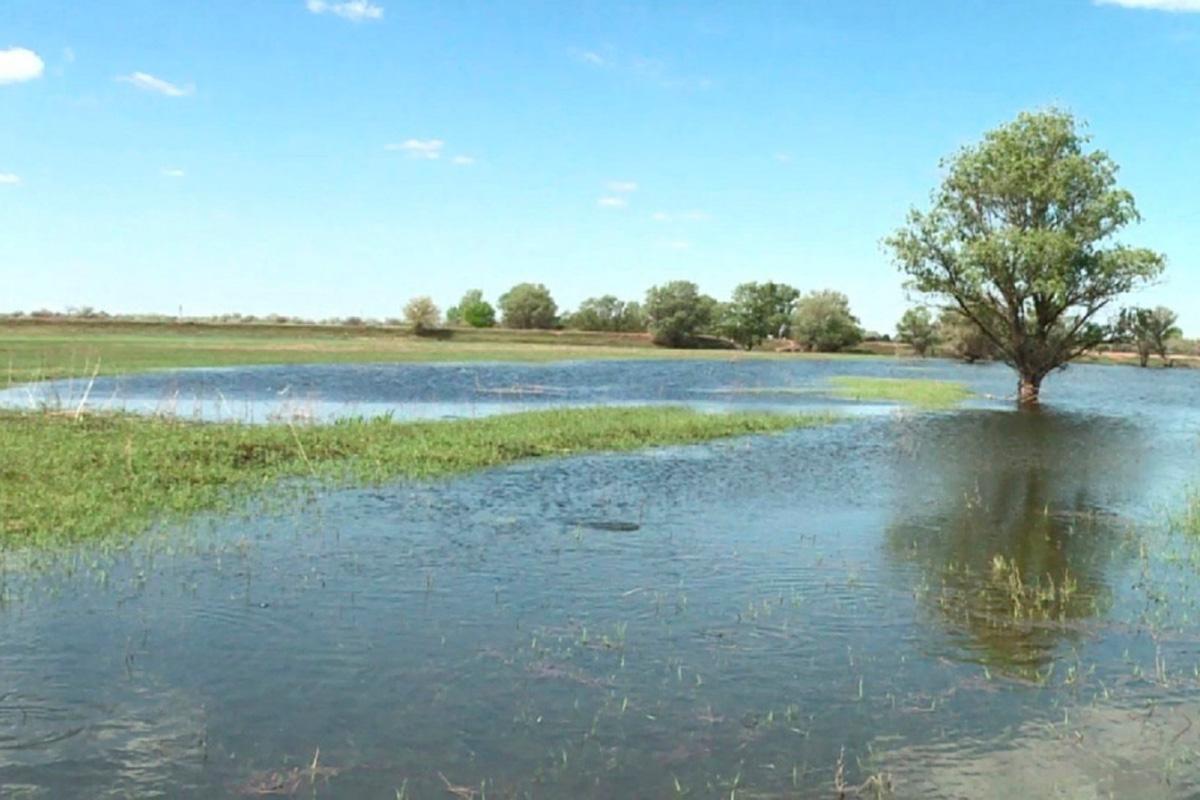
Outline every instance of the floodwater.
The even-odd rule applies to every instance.
[[[824,380],[835,373],[963,379],[982,396],[958,411],[930,414],[884,408],[823,428],[695,446],[524,463],[450,480],[313,493],[302,502],[151,532],[129,547],[85,546],[27,564],[15,553],[0,574],[0,798],[277,796],[355,798],[1194,797],[1200,788],[1200,545],[1170,525],[1195,478],[1200,428],[1200,372],[1078,366],[1048,379],[1042,413],[1015,413],[1004,399],[1015,383],[1004,368],[911,362],[742,362],[267,368],[176,373],[98,382],[91,394],[138,407],[173,394],[252,407],[288,387],[325,414],[470,415],[546,403],[685,402],[705,407],[829,406]]]

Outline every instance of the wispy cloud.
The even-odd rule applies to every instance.
[[[662,211],[654,212],[650,218],[656,222],[668,223],[669,222],[694,222],[705,221],[711,219],[711,215],[707,212],[700,210],[687,210],[686,211],[670,212]]]
[[[793,157],[790,153],[779,152],[775,153],[773,157],[777,162],[787,164],[793,162]]]
[[[163,177],[174,178],[182,178],[186,176],[186,172],[182,169],[178,168],[165,168],[161,170],[161,174]]]
[[[622,196],[603,196],[597,199],[597,205],[603,208],[613,208],[611,209],[623,208],[627,206],[627,199]]]
[[[180,86],[147,73],[138,71],[116,78],[120,82],[127,83],[141,90],[159,94],[170,97],[183,97],[193,94],[196,88],[192,85]]]
[[[17,83],[36,79],[43,75],[45,67],[44,63],[38,54],[29,49],[18,47],[13,47],[8,49],[0,50],[0,84]]]
[[[463,155],[456,155],[451,160],[455,165],[462,166],[469,166],[474,164],[476,160],[473,156]]]
[[[441,157],[446,142],[440,139],[421,139],[411,138],[401,142],[385,144],[385,150],[404,152],[411,158],[435,160]]]
[[[638,187],[637,183],[633,181],[612,181],[607,184],[608,191],[619,194],[629,194],[637,191]]]
[[[705,90],[714,86],[713,81],[706,77],[685,76],[680,74],[666,61],[634,54],[624,54],[609,48],[596,49],[570,48],[567,54],[576,62],[595,69],[612,71],[668,89]]]
[[[1094,0],[1096,5],[1112,5],[1134,9],[1152,10],[1172,12],[1187,12],[1200,13],[1200,0]]]
[[[0,173],[0,186],[13,186],[18,185],[22,182],[20,177],[18,175],[10,173]]]
[[[354,22],[383,19],[384,8],[367,0],[345,0],[341,2],[329,2],[325,0],[307,0],[306,7],[311,13],[318,14],[329,13]]]
[[[660,243],[665,248],[676,251],[685,251],[691,249],[691,242],[686,240],[667,240]]]

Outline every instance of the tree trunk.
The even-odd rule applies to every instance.
[[[1024,374],[1020,376],[1018,388],[1018,404],[1022,407],[1036,407],[1039,403],[1040,387],[1042,380],[1042,376]]]

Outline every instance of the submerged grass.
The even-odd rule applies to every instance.
[[[835,388],[834,393],[846,399],[903,403],[925,409],[943,409],[952,407],[972,396],[971,391],[962,383],[938,380],[837,376],[830,379]]]
[[[287,478],[310,478],[340,484],[370,484],[396,478],[445,476],[526,459],[598,451],[624,451],[660,445],[676,445],[818,425],[831,419],[828,415],[792,415],[761,413],[706,414],[679,407],[632,407],[547,410],[467,420],[398,423],[388,419],[354,419],[323,425],[205,423],[128,415],[86,415],[78,418],[56,413],[0,411],[0,546],[43,545],[144,529],[158,520],[178,518],[204,511],[228,509],[254,491],[270,488]]]

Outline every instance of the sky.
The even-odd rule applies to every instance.
[[[1094,145],[1112,154],[1145,219],[1122,239],[1167,254],[1165,279],[1128,302],[1171,305],[1189,334],[1200,335],[1200,103],[1200,0],[803,0],[724,2],[365,0],[1,0],[0,5],[0,310],[93,306],[114,313],[278,313],[311,317],[398,317],[409,296],[430,294],[444,309],[472,287],[494,299],[518,281],[546,283],[563,309],[602,293],[637,300],[653,284],[684,278],[722,299],[740,282],[775,279],[806,290],[840,289],[868,329],[888,332],[912,300],[881,241],[938,185],[940,159],[1025,110],[1061,106],[1087,121]]]

